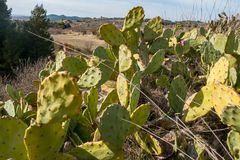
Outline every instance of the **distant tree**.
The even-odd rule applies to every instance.
[[[12,62],[13,62],[13,59],[17,59],[18,57],[19,56],[13,53],[10,53],[6,52],[5,48],[6,40],[8,36],[8,34],[12,32],[11,21],[11,9],[8,9],[8,7],[6,3],[8,1],[4,0],[0,0],[0,73],[6,70],[9,70],[10,67]]]
[[[27,22],[25,31],[26,30],[28,30],[34,33],[47,39],[53,40],[52,39],[50,34],[48,31],[50,24],[49,20],[47,17],[47,12],[43,7],[43,5],[36,5],[33,11],[31,12],[31,16],[29,21]],[[28,33],[29,36],[28,37],[26,45],[27,51],[24,55],[21,56],[21,58],[29,58],[33,60],[36,60],[41,57],[45,57],[49,55],[54,51],[54,47],[53,43],[39,38],[35,36]]]

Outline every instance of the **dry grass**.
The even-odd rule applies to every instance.
[[[66,32],[59,34],[52,34],[52,36],[54,39],[56,41],[61,43],[70,45],[79,50],[83,51],[85,53],[90,53],[98,46],[106,46],[106,44],[103,40],[99,40],[96,35],[82,35],[81,33],[73,32],[64,33]]]
[[[36,92],[38,88],[37,87],[33,85],[32,81],[35,80],[39,80],[38,75],[41,69],[42,70],[44,68],[47,62],[47,59],[39,59],[38,61],[34,63],[30,63],[29,61],[22,61],[22,62],[19,67],[14,69],[13,71],[16,76],[12,79],[6,76],[2,77],[0,77],[0,100],[6,101],[5,100],[9,99],[9,98],[5,90],[5,86],[6,84],[10,84],[15,87],[14,88],[22,90],[24,93],[35,92]]]

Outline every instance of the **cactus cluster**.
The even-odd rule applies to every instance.
[[[120,160],[125,159],[123,146],[129,137],[149,156],[161,156],[164,151],[158,138],[146,132],[146,128],[152,127],[156,122],[147,123],[156,116],[151,106],[142,96],[148,96],[147,100],[151,99],[151,94],[143,94],[144,84],[149,83],[154,87],[161,90],[165,96],[157,97],[167,101],[168,112],[159,119],[161,126],[166,132],[170,128],[174,135],[175,146],[173,150],[177,153],[177,149],[180,145],[181,149],[186,150],[184,138],[180,137],[169,121],[169,115],[172,121],[179,118],[186,122],[190,122],[207,115],[211,110],[217,115],[223,124],[227,125],[231,130],[228,135],[227,142],[229,150],[235,159],[239,159],[240,115],[240,97],[238,93],[240,88],[239,73],[239,57],[240,53],[239,40],[233,31],[222,33],[215,33],[210,29],[197,28],[178,34],[179,25],[174,30],[163,28],[161,17],[156,17],[144,23],[145,14],[143,8],[139,6],[130,10],[123,23],[123,27],[119,28],[112,24],[107,23],[100,26],[99,31],[101,38],[108,44],[106,48],[99,46],[94,50],[92,55],[87,58],[79,56],[69,56],[62,51],[56,53],[56,61],[50,61],[39,74],[39,79],[33,82],[39,88],[37,93],[33,92],[26,94],[10,85],[5,86],[10,99],[4,102],[0,102],[0,159],[39,160],[49,159],[72,160],[78,159],[83,160]],[[195,141],[196,159],[204,159],[206,146]],[[143,82],[149,78],[150,82]]]

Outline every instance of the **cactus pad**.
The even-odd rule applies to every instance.
[[[235,131],[231,130],[228,135],[227,142],[228,147],[235,160],[239,160],[240,159],[240,155],[239,151],[240,149],[240,133]]]
[[[75,148],[68,153],[70,154],[78,158],[78,159],[85,160],[111,160],[114,156],[114,154],[109,148],[103,141],[100,141],[96,142],[88,142],[81,145]]]
[[[156,52],[152,57],[149,62],[149,63],[143,72],[143,74],[150,74],[158,70],[161,66],[164,60],[165,52],[164,50],[160,50]]]
[[[111,104],[116,103],[119,101],[116,89],[112,89],[105,98],[102,103],[100,107],[100,112],[104,110],[105,110],[105,108]]]
[[[239,106],[229,106],[225,107],[225,108],[221,116],[221,119],[223,123],[229,126],[233,129],[239,131],[240,131],[240,110]]]
[[[129,11],[127,16],[126,17],[124,21],[123,29],[121,30],[125,31],[131,29],[137,28],[140,27],[144,19],[145,15],[144,16],[144,11],[142,7],[138,6],[139,7],[135,7]]]
[[[130,111],[131,114],[134,111],[138,104],[140,95],[140,82],[142,77],[141,72],[136,72],[133,76],[130,83],[131,84],[130,86],[130,90],[129,88],[130,94],[129,106],[128,110]]]
[[[101,135],[102,140],[107,144],[112,151],[118,151],[122,149],[124,143],[127,136],[130,124],[127,122],[123,120],[125,120],[129,121],[130,119],[130,117],[128,111],[123,107],[117,104],[113,104],[109,106],[108,106],[100,118],[99,130]]]
[[[152,136],[146,133],[142,132],[135,132],[134,137],[135,138],[137,142],[143,150],[152,155],[157,155],[157,156],[161,154],[162,153],[162,149],[160,145],[159,146],[159,141]]]
[[[168,96],[169,103],[171,108],[172,108],[175,113],[182,113],[183,108],[185,100],[187,93],[187,86],[182,76],[177,76],[172,82],[170,88]]]
[[[184,120],[187,122],[196,120],[196,119],[205,115],[212,109],[213,105],[211,96],[213,88],[213,86],[205,86],[196,94],[192,97],[186,101],[185,108],[187,108],[185,111],[184,116]]]
[[[112,24],[103,24],[100,28],[100,33],[101,37],[105,40],[104,41],[113,46],[120,46],[120,45],[125,43],[125,40],[121,31],[117,29],[117,27]]]
[[[117,81],[116,87],[118,96],[119,98],[119,102],[120,100],[121,105],[126,107],[128,104],[129,93],[128,86],[128,82],[125,76],[123,76],[125,75],[120,73],[118,76]]]
[[[85,88],[90,88],[95,86],[98,85],[99,81],[100,82],[102,75],[102,73],[100,69],[96,67],[92,67],[88,69],[87,69],[85,73],[81,76],[78,82],[79,86]]]
[[[20,120],[10,117],[4,117],[0,118],[0,142],[0,160],[4,160],[14,158],[12,159],[27,160],[27,153],[24,144],[23,139],[25,130],[27,127],[27,125]]]
[[[79,90],[78,86],[71,76],[65,72],[55,72],[45,79],[41,84],[40,88],[38,92],[38,98],[37,102],[38,108],[37,113],[37,117],[36,119],[37,123],[43,123],[56,122],[63,121],[72,116],[78,113],[80,110],[82,100],[80,91]]]
[[[67,58],[63,59],[62,64],[64,69],[71,73],[72,75],[77,76],[82,75],[80,74],[84,73],[87,68],[87,64],[85,60],[77,57],[65,57]]]
[[[128,47],[132,52],[133,53],[137,53],[138,51],[138,45],[140,36],[139,32],[136,31],[132,29],[133,30],[128,30],[124,32],[123,33],[126,40],[126,43]]]
[[[162,34],[163,30],[162,23],[162,19],[159,17],[154,17],[156,18],[151,19],[144,28],[144,38],[146,41],[150,41],[154,39],[160,35]]]
[[[214,66],[211,70],[207,80],[207,84],[216,83],[221,83],[223,84],[226,80],[228,76],[229,63],[227,59],[225,57],[221,57],[214,65]]]
[[[131,115],[131,121],[136,124],[140,126],[144,125],[147,121],[150,114],[150,106],[151,108],[150,104],[142,104],[142,105],[135,109],[133,113]],[[131,125],[129,131],[130,135],[131,134],[141,129],[139,127],[132,124]]]
[[[225,49],[227,41],[227,37],[223,34],[219,33],[221,34],[217,34],[213,35],[213,36],[210,40],[211,43],[213,44],[214,48],[215,49],[221,52],[222,53],[226,52],[225,51]]]
[[[66,56],[65,52],[61,51],[60,51],[56,53],[56,59],[55,57],[56,61],[56,69],[55,67],[56,71],[59,71],[62,67],[62,62],[66,57]]]
[[[48,124],[37,125],[37,124],[31,126],[27,129],[25,133],[24,142],[28,152],[28,159],[32,160],[55,159],[60,149],[63,144],[65,137],[65,132],[63,128],[61,123],[50,123]]]
[[[119,49],[119,72],[123,72],[126,71],[131,68],[132,62],[132,58],[131,60],[132,55],[131,50],[130,51],[126,45],[121,45]]]
[[[238,93],[234,91],[234,89],[230,87],[220,84],[216,85],[214,85],[214,89],[211,96],[214,106],[214,108],[218,116],[221,117],[221,115],[225,107],[229,105],[238,106],[240,106],[240,97]]]
[[[161,37],[157,38],[157,39],[153,41],[152,45],[150,47],[150,53],[154,54],[160,49],[167,49],[169,44],[168,45],[168,41],[165,39]]]

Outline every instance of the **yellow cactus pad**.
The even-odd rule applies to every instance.
[[[213,68],[211,69],[208,79],[207,78],[207,83],[208,85],[214,83],[221,83],[223,84],[226,80],[228,76],[229,63],[227,59],[225,57],[221,57],[215,64]]]

